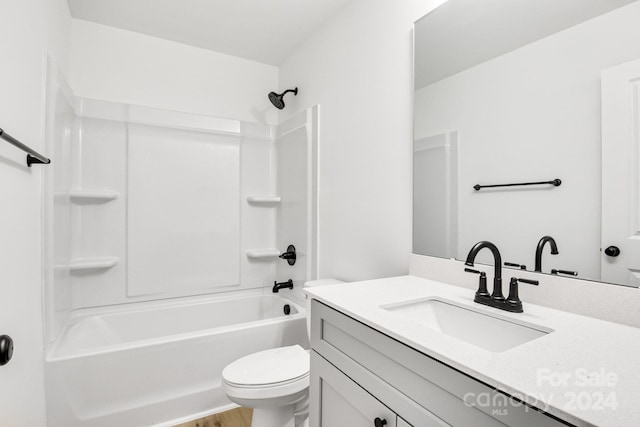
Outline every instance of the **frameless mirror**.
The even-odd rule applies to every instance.
[[[449,0],[415,23],[414,180],[413,253],[464,260],[471,247],[480,240],[492,241],[499,247],[504,261],[520,268],[636,287],[640,285],[640,137],[640,24],[640,2],[633,0]],[[493,264],[489,252],[482,251],[477,262]]]

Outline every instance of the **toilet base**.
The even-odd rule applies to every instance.
[[[254,408],[251,427],[295,427],[294,405],[288,405],[284,406],[267,408]]]
[[[308,395],[303,399],[291,404],[272,407],[257,407],[253,409],[253,413],[251,427],[308,427]]]

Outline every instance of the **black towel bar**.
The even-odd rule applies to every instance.
[[[480,185],[476,184],[473,188],[477,191],[483,188],[507,187],[518,186],[541,185],[547,184],[555,186],[560,186],[563,182],[559,179],[553,179],[555,180],[538,182],[518,183],[504,184],[484,185]]]
[[[32,149],[16,139],[11,136],[5,132],[0,128],[0,138],[6,141],[27,153],[27,157],[26,162],[28,167],[31,167],[32,164],[48,164],[52,161],[46,157]]]

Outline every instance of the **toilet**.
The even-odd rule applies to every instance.
[[[299,427],[308,425],[308,408],[310,365],[309,351],[298,345],[265,350],[245,356],[233,362],[224,368],[222,374],[223,390],[229,399],[240,406],[253,408],[252,427]],[[334,278],[305,282],[304,288],[342,283]],[[307,332],[310,333],[310,319],[309,314],[310,300],[307,300]]]

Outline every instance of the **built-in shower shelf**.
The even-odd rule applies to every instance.
[[[266,206],[271,205],[275,205],[279,204],[282,200],[279,196],[248,196],[247,201],[251,205],[264,205]]]
[[[99,270],[108,269],[114,267],[119,261],[118,257],[97,257],[93,258],[76,258],[71,260],[69,264],[69,268],[73,271],[90,270]]]
[[[277,258],[280,254],[279,250],[272,248],[262,248],[258,249],[251,249],[246,251],[247,258],[254,259]]]
[[[248,196],[246,201],[250,204],[257,205],[275,205],[280,203],[282,199],[278,196]]]
[[[119,193],[115,190],[101,189],[73,189],[69,193],[71,200],[78,202],[103,202],[115,199],[119,197]]]

